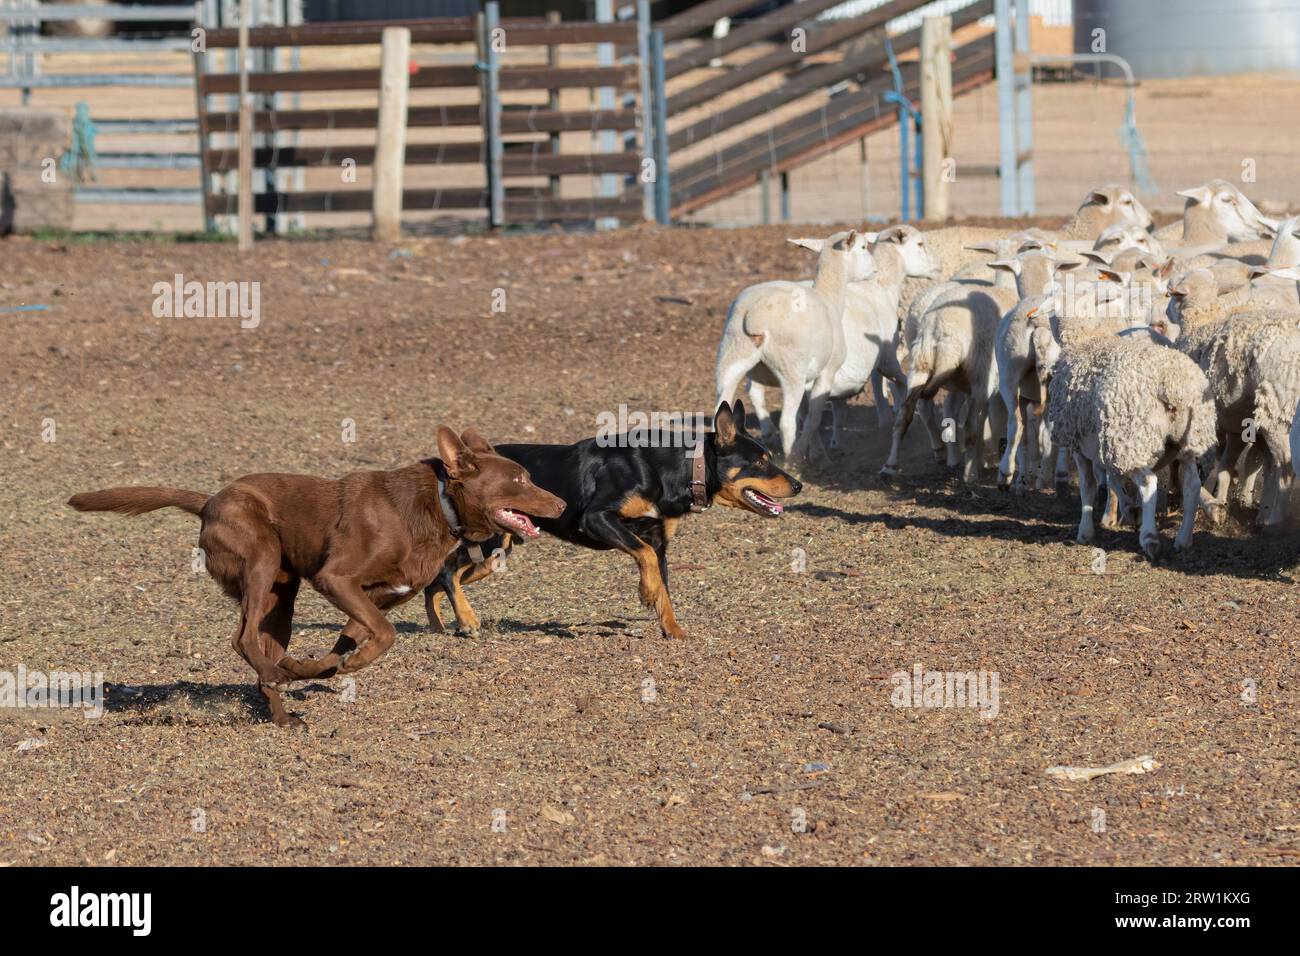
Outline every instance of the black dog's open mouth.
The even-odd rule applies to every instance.
[[[751,488],[745,488],[742,493],[742,497],[751,508],[759,513],[774,517],[781,515],[783,511],[783,506],[775,500],[764,494]]]
[[[526,514],[508,509],[499,509],[494,516],[497,524],[524,537],[531,538],[537,538],[541,533]]]

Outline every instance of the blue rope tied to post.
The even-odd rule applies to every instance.
[[[1118,131],[1120,141],[1129,150],[1131,173],[1140,195],[1151,196],[1157,194],[1157,187],[1149,172],[1146,146],[1137,126],[1135,116],[1135,99],[1130,91],[1127,97],[1123,124]]]
[[[80,182],[96,181],[95,169],[96,161],[95,139],[97,132],[97,128],[90,116],[89,106],[84,100],[76,105],[73,121],[71,145],[61,158],[60,167],[64,174],[74,176]]]

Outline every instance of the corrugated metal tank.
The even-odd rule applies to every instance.
[[[1300,70],[1300,0],[1074,0],[1074,51],[1093,52],[1093,30],[1105,29],[1105,51],[1127,59],[1138,77],[1175,77],[1291,70]]]

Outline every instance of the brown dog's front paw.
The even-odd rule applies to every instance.
[[[305,721],[295,715],[286,713],[280,717],[274,719],[275,724],[279,727],[290,730],[303,731],[308,731],[308,726]]]
[[[306,659],[293,657],[285,655],[278,663],[278,668],[293,680],[299,680],[333,676],[337,667],[337,663],[323,659]]]

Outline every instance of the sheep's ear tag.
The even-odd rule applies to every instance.
[[[1109,281],[1119,283],[1123,282],[1123,278],[1120,274],[1109,270],[1103,269],[1099,271],[1099,275]]]
[[[1026,314],[1026,318],[1034,318],[1038,314],[1039,310],[1039,306],[1035,306],[1030,309]]]

